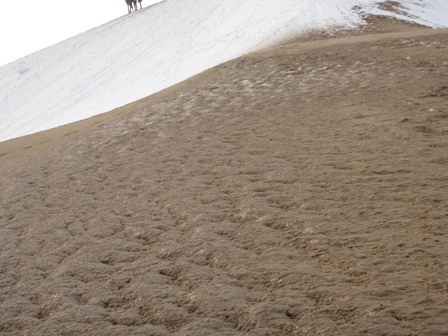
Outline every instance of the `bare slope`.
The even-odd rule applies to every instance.
[[[114,112],[84,122],[92,126],[81,131],[76,124],[45,133],[0,144],[0,188],[1,192],[0,225],[0,335],[362,335],[444,335],[448,329],[448,239],[446,232],[448,217],[448,36],[447,30],[411,30],[390,34],[349,37],[305,43],[296,41],[228,62],[175,87]]]

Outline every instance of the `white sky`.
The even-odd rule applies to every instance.
[[[30,0],[8,1],[4,0],[0,14],[0,66],[71,37],[119,17],[127,14],[127,7],[124,0],[81,0],[71,1],[49,0]],[[162,0],[143,0],[142,6],[146,7]]]

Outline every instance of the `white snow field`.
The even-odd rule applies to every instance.
[[[386,12],[378,6],[379,1],[368,0],[166,0],[142,10],[122,17],[6,65],[0,68],[0,141],[22,136],[83,119],[105,112],[161,90],[213,66],[289,37],[317,29],[354,28],[363,24],[362,16],[366,14],[386,15],[436,28],[448,27],[448,0],[395,0],[396,13]]]

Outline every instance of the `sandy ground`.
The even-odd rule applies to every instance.
[[[430,335],[448,335],[448,31],[426,29],[372,17],[370,26],[361,34],[346,33],[333,36],[314,34],[222,64],[178,85],[120,109],[84,121],[0,144],[0,335]]]

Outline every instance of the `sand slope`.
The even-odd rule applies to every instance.
[[[115,111],[76,124],[0,144],[0,237],[0,335],[361,335],[446,335],[448,331],[448,96],[448,31],[423,29],[401,25],[398,32],[327,39],[303,38],[220,65],[172,88]],[[388,20],[375,31],[395,31]]]

